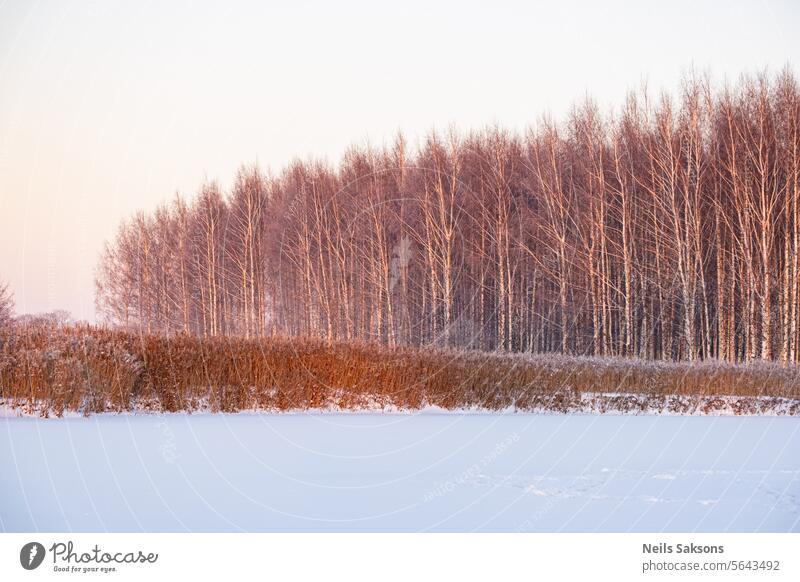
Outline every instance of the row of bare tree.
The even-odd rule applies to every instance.
[[[705,78],[686,79],[677,98],[632,94],[617,115],[603,115],[590,101],[580,105],[561,125],[545,119],[522,136],[493,128],[467,135],[433,133],[412,153],[400,137],[390,148],[351,148],[336,167],[315,161],[295,162],[276,176],[266,176],[254,167],[243,168],[228,194],[209,182],[191,203],[179,197],[150,214],[139,214],[123,225],[101,259],[97,282],[98,309],[113,323],[160,333],[260,336],[274,334],[380,341],[391,345],[444,345],[520,351],[632,356],[650,359],[800,360],[800,89],[789,70],[775,76],[744,77],[735,85],[716,90]]]

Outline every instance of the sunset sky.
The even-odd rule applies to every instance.
[[[496,123],[519,131],[546,112],[562,117],[573,103],[590,93],[603,107],[619,106],[626,91],[646,84],[652,90],[676,90],[682,72],[710,71],[718,82],[765,68],[775,71],[788,64],[797,74],[800,61],[800,5],[792,1],[730,2],[491,2],[393,2],[111,2],[0,1],[0,280],[10,281],[20,313],[68,309],[75,318],[94,320],[94,269],[104,241],[112,237],[120,221],[137,210],[149,210],[178,191],[191,196],[207,177],[228,187],[239,165],[256,161],[265,169],[277,170],[294,157],[316,156],[335,160],[350,143],[384,143],[401,129],[413,145],[429,130],[453,125],[463,130]]]

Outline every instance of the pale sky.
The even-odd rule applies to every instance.
[[[294,157],[320,156],[335,161],[350,143],[386,143],[401,129],[413,145],[433,127],[477,128],[496,123],[519,131],[547,112],[559,117],[589,92],[601,105],[618,106],[627,91],[646,83],[653,90],[675,90],[683,71],[710,71],[718,81],[767,68],[775,72],[788,63],[797,73],[800,60],[800,2],[772,0],[746,2],[646,1],[470,2],[461,1],[343,2],[154,2],[0,0],[0,280],[10,281],[20,313],[67,309],[78,319],[94,319],[93,271],[104,241],[112,237],[120,220],[139,209],[150,210],[177,191],[192,195],[207,177],[229,186],[239,165],[256,161],[265,169],[277,170]]]

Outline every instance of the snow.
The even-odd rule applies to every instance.
[[[273,413],[329,413],[333,412],[353,414],[366,413],[400,413],[475,414],[562,413],[567,412],[575,414],[678,415],[741,416],[800,416],[800,398],[770,396],[692,395],[663,395],[611,392],[585,392],[575,393],[565,392],[542,400],[541,404],[526,408],[518,408],[515,404],[498,410],[476,405],[469,408],[444,408],[429,404],[416,408],[401,408],[395,405],[384,395],[364,395],[357,399],[347,398],[344,393],[331,395],[330,402],[323,407],[311,409],[303,408],[285,410],[271,409],[250,410],[250,412]],[[85,416],[83,410],[55,410],[45,401],[0,399],[0,418],[21,416],[40,417],[59,416],[75,418]],[[208,398],[187,399],[183,413],[220,412],[211,407]],[[160,404],[155,401],[144,400],[133,402],[130,412],[151,413],[160,410]],[[114,411],[114,404],[106,401],[105,410]]]
[[[4,531],[552,531],[708,531],[800,531],[800,417],[551,414],[426,413],[128,414],[43,419],[6,416],[0,420],[0,527]]]

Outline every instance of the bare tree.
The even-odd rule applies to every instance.
[[[124,223],[101,257],[96,279],[98,311],[111,322],[149,332],[257,337],[268,333],[409,345],[443,344],[515,351],[578,353],[655,359],[800,360],[800,90],[788,69],[776,77],[759,74],[716,91],[704,77],[688,77],[678,95],[653,100],[644,92],[631,95],[618,115],[605,115],[590,101],[575,109],[565,124],[546,119],[520,136],[495,127],[463,135],[432,133],[414,153],[400,136],[390,147],[352,147],[338,164],[299,159],[273,177],[244,166],[229,193],[207,183],[191,203],[176,199]]]
[[[0,326],[8,325],[12,319],[14,312],[14,303],[13,296],[8,283],[0,282]]]

